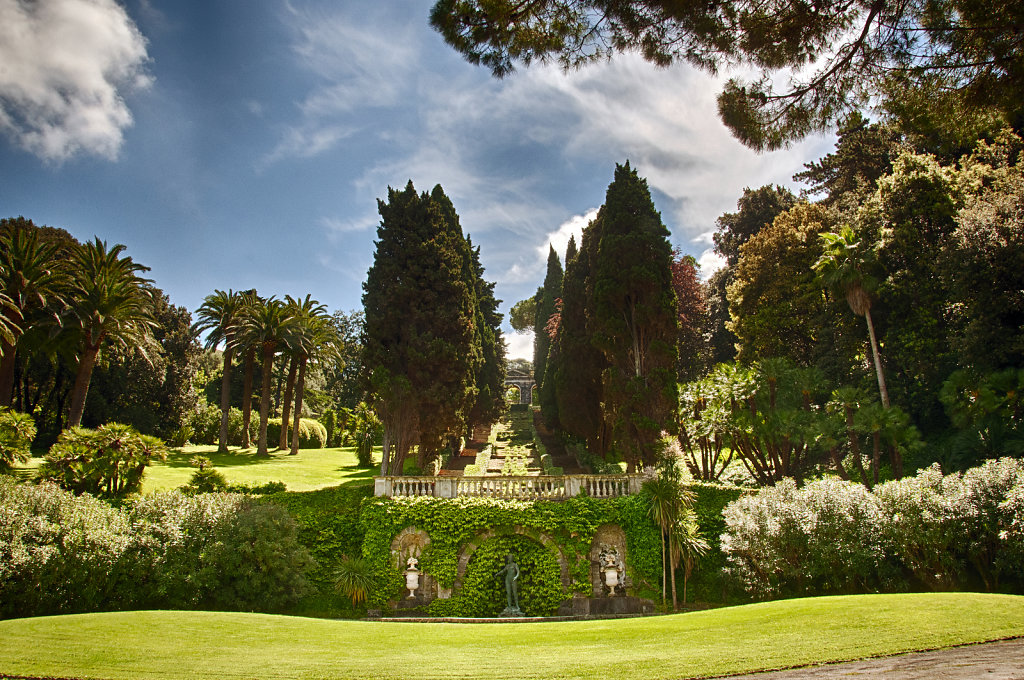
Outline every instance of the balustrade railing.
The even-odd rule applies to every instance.
[[[612,498],[638,493],[641,485],[641,475],[622,475],[517,476],[419,477],[395,476],[375,477],[375,496],[398,497],[431,497],[450,498],[470,496],[519,500],[563,500],[580,495],[586,495],[596,498]]]

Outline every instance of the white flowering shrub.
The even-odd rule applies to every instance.
[[[240,495],[226,494],[185,495],[173,491],[135,499],[119,510],[87,494],[77,496],[48,482],[35,486],[15,483],[12,478],[0,475],[0,618],[136,608],[192,608],[276,611],[300,598],[306,588],[305,573],[311,564],[309,553],[298,543],[296,523],[282,507]]]
[[[962,473],[944,476],[936,465],[914,476],[880,485],[872,491],[861,485],[830,478],[813,481],[798,489],[791,479],[729,504],[724,511],[726,528],[721,546],[728,559],[728,570],[750,594],[760,598],[835,593],[894,591],[913,589],[948,590],[956,589],[1021,590],[1024,585],[1024,464],[1014,459],[999,459]]]
[[[880,518],[877,501],[863,485],[825,477],[799,488],[789,479],[732,503],[724,511],[727,529],[722,538],[722,547],[728,558],[728,571],[741,581],[748,592],[760,598],[811,593],[841,593],[875,591],[899,586],[898,575],[883,547],[874,538],[879,532]]]

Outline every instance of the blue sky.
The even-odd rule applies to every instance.
[[[194,310],[212,290],[257,288],[263,295],[312,295],[332,309],[358,309],[378,223],[376,200],[411,179],[420,191],[439,183],[451,197],[506,310],[532,293],[542,280],[548,242],[562,253],[570,233],[578,233],[602,201],[616,164],[629,160],[648,181],[675,246],[703,261],[705,276],[716,266],[708,250],[715,217],[734,208],[742,189],[772,182],[791,185],[792,174],[831,149],[831,137],[810,138],[788,150],[758,156],[736,142],[716,117],[714,98],[721,82],[682,65],[662,70],[629,55],[567,74],[554,66],[532,66],[501,81],[465,62],[428,27],[429,0],[357,1],[115,0],[0,0],[0,216],[24,215],[39,224],[63,227],[77,237],[123,243],[175,303]],[[513,356],[529,356],[530,338],[510,336]]]

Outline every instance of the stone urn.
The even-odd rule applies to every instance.
[[[409,591],[408,599],[415,599],[415,591],[420,587],[420,576],[421,572],[418,568],[418,560],[414,557],[410,557],[407,561],[407,569],[404,571],[406,587]]]
[[[615,588],[621,585],[619,565],[618,557],[616,553],[610,551],[602,554],[601,559],[602,564],[601,568],[604,578],[605,584],[609,589],[609,596],[616,596]]]

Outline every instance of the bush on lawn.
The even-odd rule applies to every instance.
[[[327,441],[327,430],[319,421],[313,419],[301,418],[299,429],[299,448],[325,448]],[[281,430],[281,419],[269,419],[267,431],[267,441],[276,445],[279,439]],[[289,431],[291,428],[291,423],[289,423]]]
[[[206,494],[189,497],[177,492],[166,492],[132,500],[119,510],[87,494],[77,496],[50,483],[29,486],[0,475],[0,616],[5,618],[26,616],[148,608],[195,608],[277,612],[306,593],[305,573],[311,565],[310,555],[298,542],[296,524],[282,507],[231,494]]]
[[[790,479],[733,502],[725,509],[726,532],[721,539],[731,574],[739,579],[748,592],[762,598],[795,595],[913,590],[983,589],[990,591],[1020,591],[1024,585],[1024,527],[1020,518],[1024,503],[1024,462],[1009,458],[992,461],[962,473],[943,476],[937,465],[902,480],[887,482],[870,491],[858,484],[827,478],[797,488]]]
[[[31,416],[13,410],[9,408],[0,408],[0,472],[7,472],[16,464],[25,463],[31,456],[30,446],[36,435],[36,427]]]

